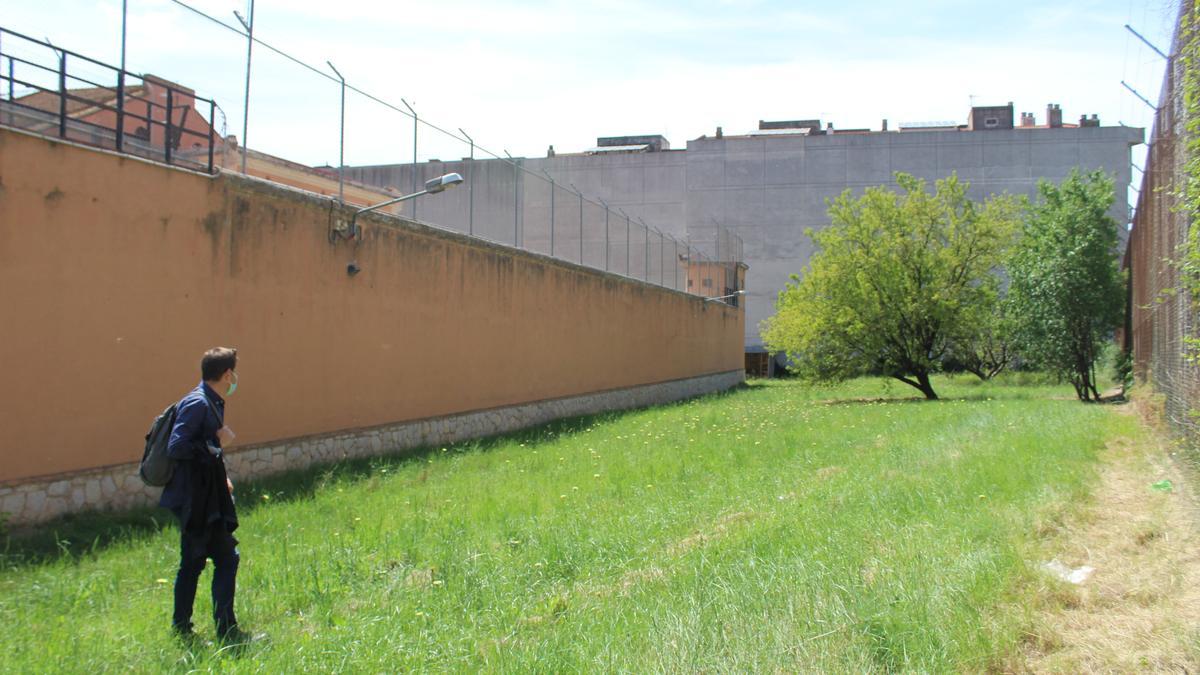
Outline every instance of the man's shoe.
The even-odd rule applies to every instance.
[[[265,636],[261,634],[253,634],[243,631],[239,626],[235,625],[228,629],[219,633],[219,640],[226,646],[235,646],[246,645],[263,639]]]
[[[174,637],[186,646],[190,648],[197,644],[199,639],[190,626],[183,627],[173,626],[172,629],[172,633]]]

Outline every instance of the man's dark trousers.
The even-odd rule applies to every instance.
[[[203,533],[193,534],[183,529],[181,536],[181,560],[175,584],[173,625],[177,630],[186,631],[191,629],[193,608],[199,577],[205,566],[207,558],[212,558],[214,566],[212,593],[215,620],[218,634],[222,635],[237,624],[233,606],[236,584],[236,577],[240,558],[237,547],[237,541],[228,531],[223,522],[209,524]]]

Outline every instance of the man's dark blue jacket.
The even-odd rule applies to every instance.
[[[167,456],[176,461],[172,478],[164,488],[159,504],[175,513],[185,530],[198,533],[217,523],[223,522],[230,533],[237,529],[237,516],[226,484],[227,476],[217,432],[223,425],[224,413],[224,399],[206,383],[202,382],[177,404],[175,422],[168,444]]]

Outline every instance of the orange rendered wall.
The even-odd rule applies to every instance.
[[[327,233],[339,209],[331,200],[232,174],[210,177],[0,128],[0,405],[0,481],[11,481],[137,461],[151,419],[198,382],[198,358],[208,346],[237,346],[241,387],[229,403],[227,421],[246,445],[742,369],[743,311],[623,278],[392,219],[367,217],[362,241],[331,244]],[[352,260],[363,268],[355,277],[345,271]]]

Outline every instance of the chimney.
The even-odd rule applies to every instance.
[[[826,132],[829,133],[833,133],[834,131],[834,125],[832,122],[828,122]]]
[[[1090,118],[1085,114],[1081,116],[1079,126],[1082,127],[1100,127],[1098,115],[1093,114]]]
[[[1048,104],[1047,109],[1047,126],[1051,128],[1062,128],[1062,113],[1059,104]]]
[[[552,158],[556,156],[556,153],[553,145],[548,146],[547,155],[548,158]]]
[[[1036,126],[1036,120],[1034,114],[1030,112],[1022,112],[1021,114],[1020,127],[1032,127]]]
[[[882,120],[882,125],[881,130],[885,132],[888,131],[888,121],[886,118]]]
[[[716,129],[715,137],[719,139],[724,137],[723,136],[723,129],[720,125]]]

